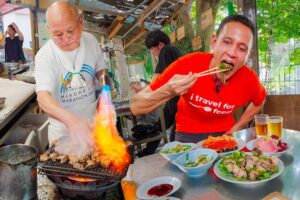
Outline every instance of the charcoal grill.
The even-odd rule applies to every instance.
[[[126,170],[122,171],[122,172],[111,167],[107,168],[97,165],[95,167],[82,170],[76,169],[71,165],[67,163],[62,164],[58,161],[48,160],[44,162],[39,162],[37,167],[38,173],[42,175],[46,175],[58,188],[62,196],[66,199],[107,199],[108,195],[110,199],[122,199],[122,193],[120,187],[120,180],[125,176]],[[71,178],[72,177],[90,178],[95,180],[82,181],[78,181]],[[55,150],[52,146],[47,152],[51,153]],[[112,193],[118,197],[112,198]]]
[[[97,179],[100,181],[104,181],[113,182],[118,181],[124,176],[124,172],[121,172],[112,168],[104,168],[98,165],[96,167],[85,169],[87,170],[81,170],[73,168],[70,164],[66,163],[62,164],[58,161],[46,160],[48,161],[43,162],[39,162],[38,167],[38,172],[43,175],[57,176],[62,177],[68,177],[72,176],[79,177],[83,177]]]

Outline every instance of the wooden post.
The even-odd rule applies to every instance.
[[[37,25],[37,16],[36,9],[31,9],[30,16],[31,27],[32,47],[33,58],[32,56],[33,61],[35,58],[35,56],[39,48],[39,44],[38,39],[36,36],[38,32]]]
[[[259,74],[259,69],[258,50],[257,29],[257,17],[256,0],[238,0],[238,12],[243,15],[250,19],[254,25],[255,29],[255,34],[254,34],[252,51],[247,63],[248,66],[250,67]]]

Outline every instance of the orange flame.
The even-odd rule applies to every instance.
[[[93,182],[98,180],[96,179],[95,179],[84,177],[72,176],[67,178],[71,179],[75,181],[82,182]]]
[[[114,107],[110,103],[110,105],[100,102],[98,107],[98,111],[96,116],[94,134],[96,148],[99,153],[99,158],[100,160],[104,158],[106,161],[108,158],[110,165],[111,165],[118,170],[122,171],[130,164],[131,158],[128,152],[126,143],[119,135],[116,126],[116,115]]]

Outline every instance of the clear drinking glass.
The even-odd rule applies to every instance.
[[[268,122],[268,132],[269,136],[275,135],[279,137],[280,138],[282,137],[283,123],[283,117],[279,116],[270,116]]]
[[[269,116],[266,114],[259,114],[255,115],[255,122],[256,134],[259,136],[266,136],[268,133],[268,120]]]

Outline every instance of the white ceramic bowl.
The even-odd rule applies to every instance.
[[[181,186],[182,183],[181,182],[178,178],[170,176],[163,176],[165,177],[160,177],[152,179],[146,182],[139,186],[136,193],[138,198],[143,199],[160,199],[163,197],[169,196],[170,195],[177,191]],[[162,184],[169,184],[173,186],[172,190],[168,193],[164,195],[159,197],[155,196],[152,196],[148,195],[148,191],[152,188]]]
[[[276,156],[278,157],[282,155],[291,149],[291,145],[289,143],[287,149],[284,150],[284,151],[269,153],[262,152],[263,155],[272,156]],[[255,147],[254,146],[255,143],[259,138],[252,140],[247,143],[246,148],[251,151],[254,150]]]
[[[184,154],[175,159],[173,162],[175,165],[189,176],[192,177],[199,177],[203,176],[212,165],[215,160],[218,156],[217,152],[211,149],[195,149]],[[207,155],[208,157],[209,162],[203,165],[192,167],[187,167],[183,165],[187,162],[187,158],[192,161],[195,161],[198,157],[200,155]]]
[[[197,145],[193,143],[182,143],[177,141],[173,141],[175,142],[172,142],[165,144],[159,152],[160,154],[161,155],[166,159],[171,161],[175,159],[179,156],[187,152],[192,150],[192,149],[196,148]],[[183,151],[176,153],[166,154],[168,153],[162,153],[162,151],[167,150],[173,148],[175,148],[177,144],[186,145],[188,145],[192,147],[189,150]]]

